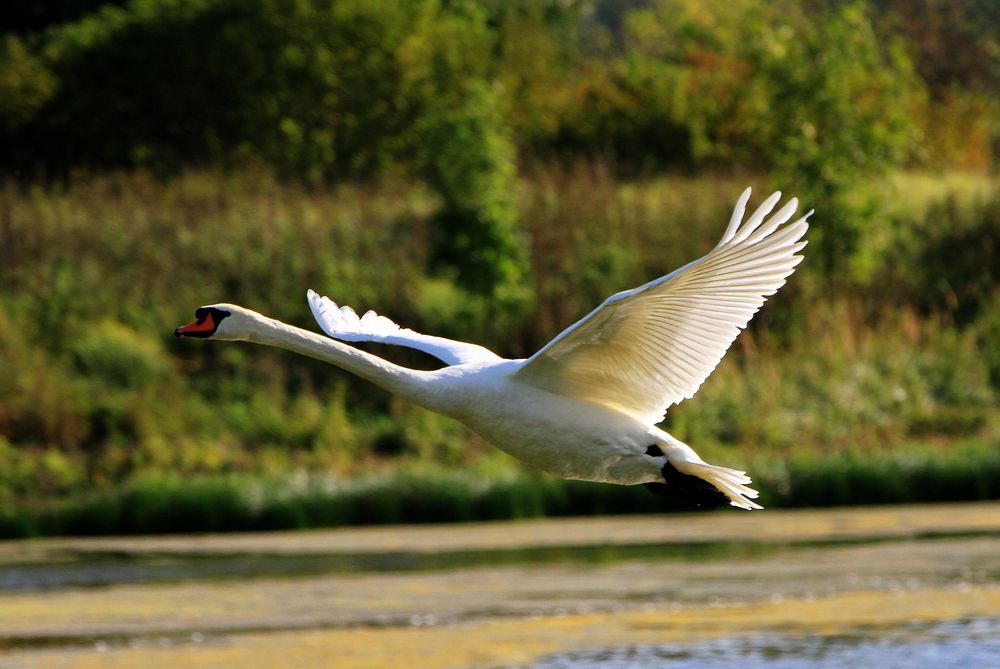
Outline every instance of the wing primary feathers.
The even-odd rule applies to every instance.
[[[777,213],[773,215],[769,221],[746,239],[747,244],[755,244],[775,230],[781,225],[788,221],[798,208],[798,199],[793,197],[790,201],[783,206]]]
[[[780,199],[781,195],[781,191],[776,191],[763,202],[740,229],[729,244],[737,244],[743,241],[764,221],[765,217],[769,214]]]
[[[742,220],[745,214],[746,207],[752,192],[751,188],[747,187],[740,196],[735,206],[727,228],[719,244],[723,244],[732,239]]]

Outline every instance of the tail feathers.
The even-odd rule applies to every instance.
[[[758,492],[748,486],[752,482],[745,472],[708,464],[690,447],[665,432],[657,430],[652,433],[658,449],[666,458],[666,462],[662,469],[666,487],[673,488],[672,494],[685,494],[691,491],[697,496],[705,498],[714,497],[718,505],[723,506],[727,504],[748,510],[764,508],[751,500],[758,498]]]
[[[730,505],[749,510],[764,508],[751,500],[758,498],[758,492],[747,485],[752,482],[745,472],[709,464],[680,461],[668,462],[664,470],[673,466],[679,473],[696,477],[710,484],[727,498]]]

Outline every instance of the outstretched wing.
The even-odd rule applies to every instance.
[[[453,365],[479,361],[499,360],[497,355],[481,346],[423,334],[401,327],[389,319],[370,310],[360,317],[351,307],[338,305],[328,298],[309,290],[307,296],[313,314],[323,331],[332,338],[350,342],[375,342],[405,346],[422,351],[438,358],[449,365]]]
[[[794,198],[764,223],[781,196],[774,192],[744,224],[743,218],[750,193],[749,187],[740,197],[722,241],[705,256],[665,276],[637,288],[613,295],[595,310],[559,335],[523,364],[513,378],[559,394],[612,407],[649,423],[662,421],[668,407],[692,396],[716,366],[734,340],[770,295],[782,285],[803,257],[795,254],[807,244],[802,239],[811,212],[782,228],[799,206]]]

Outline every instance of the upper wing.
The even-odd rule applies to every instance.
[[[309,289],[307,296],[312,313],[325,333],[335,339],[352,342],[367,341],[399,345],[417,349],[436,357],[449,365],[461,364],[476,361],[499,360],[497,355],[481,346],[418,333],[401,327],[389,319],[370,310],[360,317],[350,306],[340,307],[333,301]]]
[[[794,198],[764,223],[781,196],[774,192],[744,224],[743,218],[750,193],[749,187],[740,197],[722,241],[705,256],[665,276],[630,291],[619,292],[542,348],[515,373],[515,379],[560,394],[612,407],[652,424],[662,420],[667,407],[691,397],[716,366],[737,336],[770,295],[782,285],[803,257],[796,255],[807,243],[800,240],[806,231],[808,214],[778,230],[795,212],[799,203]]]

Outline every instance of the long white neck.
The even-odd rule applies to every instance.
[[[282,348],[332,364],[369,381],[388,391],[425,406],[427,402],[429,376],[427,372],[405,368],[363,351],[327,337],[289,325],[250,311],[252,315],[247,332],[240,338],[247,341]]]

